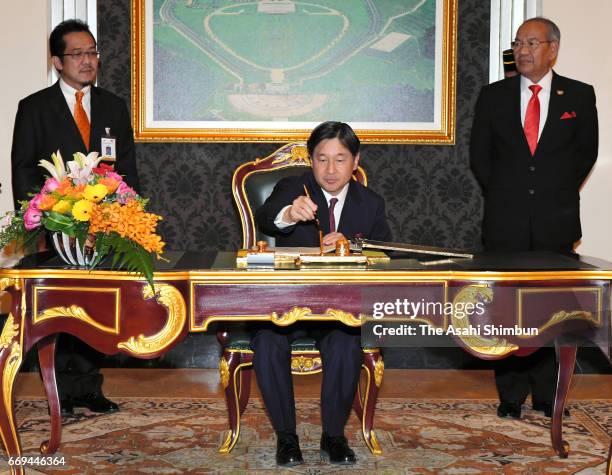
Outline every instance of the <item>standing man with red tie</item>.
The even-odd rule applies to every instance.
[[[579,190],[596,161],[598,150],[598,125],[594,91],[592,86],[556,74],[552,69],[559,51],[560,31],[552,21],[544,18],[531,18],[521,25],[512,46],[519,75],[496,82],[483,88],[477,101],[470,143],[471,167],[483,190],[484,201],[483,239],[486,251],[548,251],[571,254],[575,243],[581,238],[579,210]],[[501,417],[520,418],[522,404],[531,390],[533,407],[550,417],[556,382],[556,365],[552,348],[544,348],[528,357],[511,357],[497,363],[495,373],[500,402],[497,413]]]
[[[125,177],[125,181],[138,192],[139,186],[135,160],[133,133],[127,108],[123,100],[113,94],[94,85],[98,71],[99,55],[95,39],[86,24],[77,20],[68,20],[59,24],[50,35],[49,44],[53,64],[61,78],[54,85],[33,94],[20,101],[16,115],[11,156],[13,196],[16,209],[20,206],[18,201],[30,199],[28,195],[41,187],[44,182],[44,170],[37,165],[40,160],[48,158],[59,149],[66,162],[72,159],[74,152],[101,152],[102,140],[105,140],[105,154],[116,160],[115,170]],[[99,371],[99,354],[75,338],[61,334],[57,347],[56,364],[56,377],[63,415],[72,413],[74,407],[85,407],[95,412],[107,413],[118,410],[117,405],[104,397],[101,387],[103,378]]]

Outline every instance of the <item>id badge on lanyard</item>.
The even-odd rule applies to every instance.
[[[101,148],[102,160],[108,162],[114,163],[116,160],[116,139],[110,132],[110,128],[106,126],[105,131],[105,135],[101,135]]]

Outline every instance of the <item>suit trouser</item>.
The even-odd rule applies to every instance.
[[[558,364],[555,357],[555,351],[553,347],[544,347],[525,357],[510,356],[495,363],[495,381],[500,401],[504,402],[523,403],[527,396],[531,392],[533,402],[538,403],[553,402],[555,394],[558,370]],[[577,256],[573,253],[571,244],[552,246],[535,241],[532,236],[528,251],[552,251],[572,257]],[[509,251],[500,247],[488,246],[489,250]]]
[[[66,400],[70,398],[79,398],[91,394],[97,395],[102,393],[103,375],[99,373],[103,354],[92,348],[77,338],[69,334],[61,333],[57,338],[55,360],[55,371],[58,393],[60,400]],[[41,249],[53,249],[50,234],[46,235],[46,241],[41,243]]]
[[[555,394],[558,366],[555,359],[554,347],[543,347],[527,357],[511,356],[497,362],[495,368],[495,379],[499,397],[502,402],[512,402],[523,403],[530,392],[534,403],[552,402]]]
[[[77,398],[90,394],[98,395],[102,392],[103,375],[99,373],[100,363],[103,355],[72,335],[59,334],[56,348],[56,362],[55,367],[58,392],[60,399]]]
[[[330,436],[344,436],[344,427],[348,418],[359,379],[360,370],[363,360],[359,331],[351,328],[335,327],[311,331],[305,330],[301,324],[300,329],[291,331],[291,328],[267,329],[258,330],[251,342],[251,347],[254,352],[253,364],[258,384],[275,431],[292,433],[296,433],[296,416],[291,367],[291,341],[309,336],[315,339],[322,358],[323,370],[323,378],[321,392],[321,416],[323,432]]]

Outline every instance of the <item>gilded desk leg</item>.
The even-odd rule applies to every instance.
[[[250,397],[251,379],[252,369],[249,367],[245,367],[240,371],[239,380],[240,381],[238,391],[239,389],[239,410],[241,416],[244,413]]]
[[[607,467],[606,474],[608,475],[612,475],[612,440],[611,438],[610,445],[608,454]]]
[[[13,400],[13,384],[22,362],[23,356],[23,351],[21,343],[21,332],[19,327],[19,323],[16,323],[12,312],[7,319],[0,336],[0,393],[2,408],[0,411],[0,435],[5,448],[7,457],[16,457],[21,455],[21,449],[20,442],[15,423],[15,416]],[[11,474],[23,474],[24,470],[22,466],[13,466],[10,467]],[[17,309],[14,305],[13,310]]]
[[[382,381],[384,370],[384,365],[382,357],[379,351],[364,351],[364,359],[363,366],[367,375],[366,382],[366,386],[362,396],[361,404],[358,404],[361,408],[363,412],[359,417],[362,425],[362,433],[365,441],[372,454],[377,455],[382,455],[382,449],[373,429],[374,417],[379,389]]]
[[[559,365],[557,387],[555,397],[553,414],[551,424],[551,439],[553,447],[557,454],[562,458],[567,458],[569,451],[569,444],[562,439],[562,419],[568,392],[574,370],[577,350],[576,345],[572,346],[563,346],[559,347]]]
[[[48,454],[52,454],[56,452],[60,444],[62,427],[60,401],[58,394],[55,371],[55,353],[57,338],[57,333],[45,338],[38,343],[38,354],[42,377],[49,405],[49,409],[51,420],[51,432],[49,440],[43,442],[40,447],[41,453]]]
[[[238,440],[240,433],[240,414],[239,388],[242,369],[247,366],[252,366],[251,362],[246,363],[242,361],[242,354],[239,352],[225,351],[221,359],[220,366],[220,370],[222,373],[222,383],[224,387],[229,419],[229,429],[224,440],[217,451],[222,454],[228,454],[234,447]]]
[[[362,391],[361,386],[361,382],[359,382],[357,390],[353,400],[352,407],[358,417],[360,421],[361,422],[363,414],[362,397],[361,392]]]

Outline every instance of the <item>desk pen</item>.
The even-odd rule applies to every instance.
[[[322,255],[324,254],[323,241],[323,231],[322,231],[320,226],[320,222],[317,216],[318,216],[318,210],[315,214],[315,221],[319,235],[320,249],[320,254]],[[309,198],[312,202],[312,199],[305,183],[303,186],[307,198]]]

